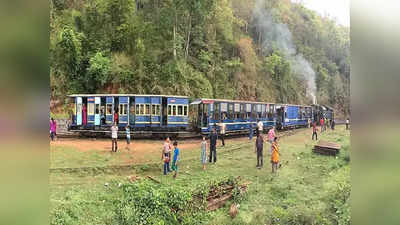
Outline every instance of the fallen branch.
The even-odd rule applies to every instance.
[[[148,175],[147,178],[148,178],[153,181],[160,184],[161,182],[158,180]]]

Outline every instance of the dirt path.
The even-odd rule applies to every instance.
[[[132,140],[130,146],[130,151],[125,150],[126,145],[126,141],[123,139],[118,139],[118,150],[117,157],[119,162],[123,164],[140,163],[144,163],[156,160],[161,157],[161,153],[164,141],[162,140]],[[61,138],[56,141],[50,143],[50,148],[59,147],[69,147],[73,149],[83,153],[94,154],[99,153],[97,154],[105,155],[110,154],[111,148],[111,140],[103,139],[72,139],[68,138],[64,139]],[[182,140],[178,142],[178,147],[186,152],[197,151],[200,149],[200,140],[191,139],[189,140]],[[247,138],[238,138],[230,139],[226,140],[226,143],[237,143],[242,142],[247,140]],[[218,144],[220,145],[220,141]]]

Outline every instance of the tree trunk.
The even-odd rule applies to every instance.
[[[173,56],[175,60],[176,58],[176,29],[177,19],[177,15],[175,11],[175,19],[173,29]]]
[[[188,30],[187,37],[186,45],[185,54],[185,60],[187,60],[189,48],[190,43],[191,27],[191,15],[189,14]]]

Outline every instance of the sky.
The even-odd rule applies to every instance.
[[[331,18],[335,19],[338,23],[343,25],[346,26],[350,26],[350,0],[291,0],[294,2],[301,2],[305,5],[304,6],[312,10],[316,11],[320,14],[324,16],[327,15]]]

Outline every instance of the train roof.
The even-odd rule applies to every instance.
[[[205,98],[202,98],[194,100],[191,104],[199,104],[203,102],[214,101],[221,102],[238,103],[243,103],[260,104],[274,104],[276,103],[262,102],[251,101],[241,100],[236,100],[220,99],[211,99]]]
[[[161,95],[143,94],[71,94],[73,95],[68,95],[68,97],[127,97],[125,96],[132,97],[166,97],[183,98],[188,98],[188,96],[170,95]]]
[[[292,106],[307,107],[313,107],[310,105],[301,105],[295,104],[281,103],[276,103],[276,105],[281,106]]]

